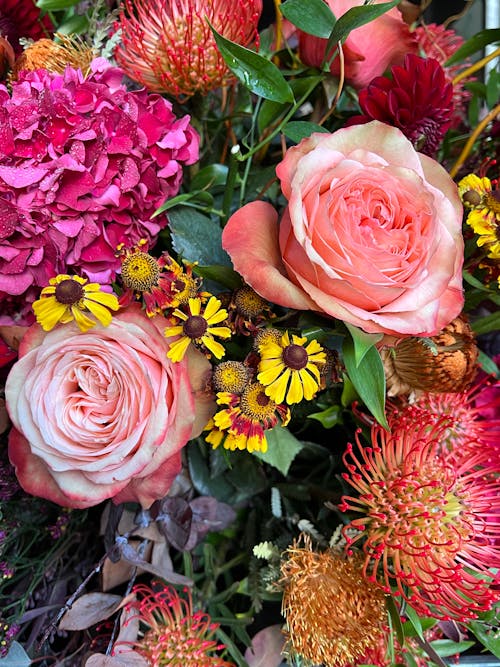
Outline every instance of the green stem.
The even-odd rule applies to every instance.
[[[230,158],[222,207],[222,226],[224,226],[229,216],[235,186],[239,169],[239,161],[241,161],[241,151],[240,146],[237,144],[231,148],[230,154]]]
[[[262,141],[256,145],[244,155],[240,155],[237,159],[240,161],[246,161],[256,153],[259,151],[277,135],[288,122],[307,99],[311,93],[318,84],[316,80],[306,91],[292,107],[275,129]]]

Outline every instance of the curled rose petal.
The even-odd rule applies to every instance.
[[[168,344],[163,335],[165,320],[160,317],[149,320],[136,305],[116,315],[107,328],[99,326],[83,334],[72,324],[58,327],[45,334],[37,324],[30,328],[21,342],[18,362],[14,365],[7,379],[6,394],[7,407],[14,426],[9,439],[9,454],[21,484],[26,491],[69,507],[90,507],[110,497],[116,502],[137,501],[146,507],[165,495],[180,467],[180,451],[190,438],[198,433],[211,415],[213,402],[202,391],[203,379],[210,367],[207,360],[195,351],[182,363],[174,364],[167,359]]]
[[[315,310],[357,326],[370,333],[425,336],[435,334],[461,312],[463,304],[461,273],[463,258],[463,240],[461,234],[462,209],[454,182],[438,162],[417,152],[399,130],[376,121],[360,126],[342,129],[332,134],[314,134],[289,150],[277,168],[283,192],[288,202],[278,227],[277,214],[269,204],[258,202],[249,203],[231,217],[223,233],[223,245],[231,257],[235,268],[262,297],[286,307]]]

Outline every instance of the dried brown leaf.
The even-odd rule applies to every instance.
[[[75,601],[70,609],[63,616],[59,624],[59,629],[64,630],[81,630],[86,629],[107,618],[113,614],[121,605],[123,600],[121,596],[97,592],[83,595]]]

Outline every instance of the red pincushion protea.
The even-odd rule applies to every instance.
[[[229,40],[245,46],[256,40],[258,19],[262,10],[262,0],[214,0],[208,3],[203,0],[125,0],[118,27],[122,29],[122,38],[115,54],[116,60],[129,76],[147,87],[149,91],[164,92],[178,98],[188,97],[196,93],[205,94],[211,90],[227,84],[234,79],[217,48],[209,23],[221,34]]]
[[[34,0],[0,0],[0,35],[6,38],[17,54],[22,53],[22,48],[19,41],[20,37],[29,38],[35,40],[52,35],[53,27],[50,17],[46,15],[42,17],[40,11],[36,6]]]
[[[364,89],[359,92],[359,103],[364,115],[352,118],[348,124],[362,123],[377,120],[400,129],[419,151],[428,155],[433,155],[439,146],[444,135],[452,123],[453,107],[453,85],[447,80],[444,70],[434,58],[425,59],[413,54],[407,54],[403,66],[394,66],[391,70],[392,79],[385,77],[377,77]]]
[[[343,460],[347,468],[344,478],[358,493],[357,497],[343,496],[340,510],[361,513],[361,517],[353,520],[345,529],[346,540],[351,546],[364,540],[363,549],[365,556],[364,573],[369,581],[379,581],[384,590],[400,595],[419,613],[443,619],[463,620],[477,617],[477,613],[489,609],[500,596],[500,590],[494,586],[495,579],[489,568],[500,567],[500,498],[498,492],[498,463],[480,448],[461,460],[452,460],[443,449],[442,442],[448,422],[447,417],[440,421],[423,420],[418,423],[401,415],[390,434],[376,424],[372,429],[372,447],[363,447],[357,433],[358,454],[350,444]]]
[[[173,667],[235,667],[215,654],[226,647],[213,639],[219,624],[212,622],[208,614],[198,611],[193,611],[192,598],[189,589],[184,590],[185,597],[181,597],[173,587],[158,584],[154,590],[140,583],[134,587],[132,591],[136,598],[126,606],[126,612],[129,617],[127,623],[138,621],[144,630],[135,642],[118,642],[115,647],[124,657],[128,654],[123,651],[121,645],[128,644],[135,653],[147,659],[149,666],[169,665]]]

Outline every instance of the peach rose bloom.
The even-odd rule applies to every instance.
[[[316,133],[289,149],[276,171],[288,204],[278,226],[278,214],[270,204],[260,201],[248,204],[232,215],[223,232],[223,246],[231,257],[235,269],[265,299],[284,307],[317,311],[359,327],[368,333],[384,333],[399,336],[433,336],[461,312],[463,304],[461,271],[463,262],[462,209],[455,183],[440,164],[415,150],[399,129],[374,121],[367,124],[341,129],[332,134]]]
[[[12,368],[6,382],[6,401],[9,414],[14,426],[9,437],[9,455],[21,485],[27,492],[67,507],[80,508],[91,507],[111,497],[116,503],[136,501],[147,507],[166,494],[181,465],[180,451],[190,438],[199,434],[213,413],[213,400],[203,392],[210,366],[206,358],[195,350],[181,363],[173,363],[167,359],[168,343],[162,334],[167,322],[163,317],[147,318],[138,304],[116,314],[108,327],[97,326],[83,334],[73,323],[58,327],[45,334],[37,323],[29,328],[20,345],[18,361]]]
[[[343,44],[345,80],[356,88],[366,87],[374,77],[382,75],[385,71],[394,65],[401,65],[407,53],[419,53],[415,36],[411,33],[400,12],[396,7],[376,19],[352,31]],[[327,40],[299,31],[299,53],[302,61],[309,66],[320,67],[324,57]],[[326,0],[337,20],[350,9],[362,5],[364,0]],[[340,70],[340,63],[338,55],[330,65],[330,72],[338,77]],[[376,5],[386,0],[375,0]]]

